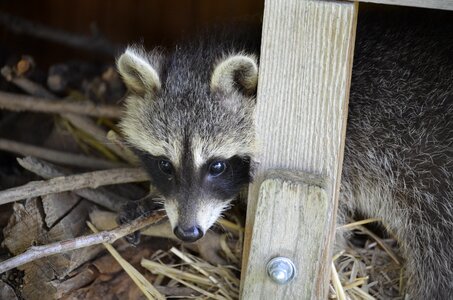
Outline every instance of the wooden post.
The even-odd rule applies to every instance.
[[[242,299],[325,299],[331,270],[331,248],[334,235],[337,202],[342,162],[357,13],[357,4],[350,2],[299,0],[266,0],[265,6],[260,64],[260,72],[256,113],[257,135],[260,151],[260,165],[255,182],[250,188],[243,262]],[[276,285],[267,277],[265,267],[268,261],[275,256],[286,256],[295,263],[298,274],[294,280],[286,285]],[[269,172],[273,169],[283,169],[285,172]]]

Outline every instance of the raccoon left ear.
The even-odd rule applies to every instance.
[[[128,47],[124,53],[117,59],[117,68],[129,90],[140,95],[147,93],[153,93],[157,91],[161,88],[161,82],[158,73],[158,69],[159,65],[158,58],[152,56],[139,47]]]
[[[244,55],[240,54],[240,55],[231,56],[218,63],[213,72],[210,85],[211,91],[215,91],[219,90],[228,93],[238,91],[248,95],[253,95],[256,90],[258,79],[258,66],[256,57],[252,55]]]

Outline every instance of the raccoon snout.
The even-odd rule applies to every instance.
[[[199,226],[195,226],[188,228],[184,228],[180,226],[176,226],[174,230],[174,234],[181,240],[185,242],[194,242],[200,239],[204,235],[202,230]]]

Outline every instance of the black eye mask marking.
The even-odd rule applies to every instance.
[[[164,157],[157,157],[143,151],[138,150],[134,148],[134,151],[141,161],[144,168],[150,176],[152,182],[155,187],[162,193],[166,196],[170,195],[174,189],[175,181],[174,179],[175,171],[174,167],[168,159]]]
[[[205,183],[206,190],[213,196],[218,199],[225,200],[230,199],[240,192],[241,187],[251,181],[250,170],[250,158],[248,157],[234,156],[226,160],[218,159],[213,159],[207,162],[202,169],[204,173]],[[221,173],[214,175],[212,173],[212,167],[223,169]],[[225,164],[224,169],[218,165],[218,162]]]
[[[229,200],[235,197],[243,186],[251,182],[251,161],[249,157],[234,156],[228,159],[217,158],[213,158],[208,161],[197,171],[191,166],[186,166],[185,170],[177,171],[166,157],[157,157],[143,151],[133,149],[141,160],[143,166],[150,176],[153,184],[164,196],[170,196],[181,191],[189,201],[197,201],[191,197],[198,197],[203,194],[214,199],[223,200]],[[181,176],[191,178],[178,178]]]

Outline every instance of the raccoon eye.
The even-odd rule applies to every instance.
[[[214,177],[221,175],[225,170],[226,168],[226,163],[223,161],[215,161],[209,165],[209,174]]]
[[[170,161],[166,160],[159,160],[158,163],[159,168],[161,172],[167,175],[172,175],[173,169],[173,167]]]

